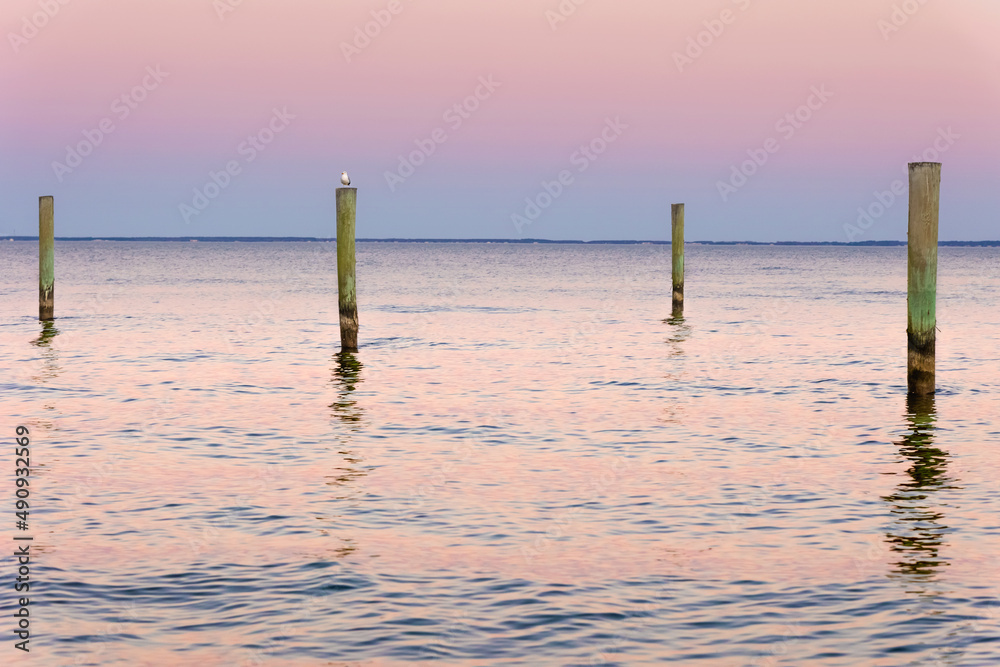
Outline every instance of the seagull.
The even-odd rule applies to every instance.
[[[342,172],[341,179],[342,184],[345,186],[349,186],[351,182],[347,172]]]

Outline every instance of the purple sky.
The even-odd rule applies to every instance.
[[[906,214],[904,164],[914,158],[943,161],[941,238],[963,240],[1000,238],[1000,39],[1000,4],[993,0],[692,1],[524,0],[514,3],[458,1],[184,0],[151,3],[123,0],[4,0],[0,14],[6,45],[0,49],[0,234],[35,234],[38,195],[55,194],[58,235],[334,235],[333,192],[344,169],[359,189],[359,237],[453,237],[604,239],[667,239],[670,203],[686,202],[689,240],[865,240],[905,238]]]

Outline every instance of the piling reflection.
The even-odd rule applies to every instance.
[[[922,586],[933,582],[939,569],[948,564],[941,552],[948,529],[944,522],[941,504],[935,502],[934,495],[937,491],[950,488],[953,481],[947,472],[948,453],[934,445],[936,426],[935,396],[911,396],[907,400],[907,415],[908,432],[898,444],[900,452],[910,464],[907,473],[908,478],[898,486],[894,493],[883,498],[891,505],[894,520],[886,535],[890,548],[900,559],[895,564],[895,575],[907,582],[922,587],[912,592],[923,592]]]
[[[669,318],[664,319],[663,322],[667,324],[674,325],[685,325],[685,319],[683,315],[683,311],[674,310]]]
[[[340,352],[334,355],[331,382],[337,392],[334,402],[329,405],[335,418],[344,424],[347,429],[338,429],[334,435],[339,444],[338,452],[343,458],[342,464],[332,470],[324,479],[326,485],[339,488],[333,498],[339,500],[351,499],[357,491],[351,483],[368,473],[363,466],[363,459],[351,448],[354,433],[362,428],[364,419],[364,410],[359,404],[355,395],[358,385],[363,382],[362,372],[364,367],[355,354],[347,352]],[[346,555],[358,547],[348,540],[343,548],[337,551],[338,557]],[[325,535],[335,534],[333,528],[324,528],[321,532]]]
[[[670,362],[664,377],[672,385],[679,387],[683,379],[687,359],[686,355],[685,344],[692,334],[692,327],[686,323],[683,315],[677,315],[662,321],[670,327],[669,335],[665,342],[669,347],[667,358]],[[682,397],[678,396],[664,405],[661,421],[668,424],[681,424],[685,415],[684,404]]]
[[[671,347],[670,356],[679,356],[684,354],[684,350],[683,343],[691,336],[692,330],[691,326],[686,324],[684,316],[675,316],[662,321],[671,327],[669,336],[666,341]]]
[[[57,377],[61,371],[58,351],[51,343],[60,332],[55,326],[55,321],[42,321],[40,335],[30,343],[41,351],[42,359],[42,368],[40,374],[33,379],[41,384]]]
[[[354,353],[340,352],[334,355],[334,362],[331,381],[337,392],[336,398],[330,406],[334,416],[346,424],[351,425],[354,431],[363,420],[364,412],[354,395],[358,384],[363,382],[362,373],[363,365]]]

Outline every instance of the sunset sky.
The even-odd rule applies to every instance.
[[[906,195],[890,194],[908,160],[943,161],[941,239],[1000,239],[1000,4],[994,0],[630,0],[524,0],[493,2],[462,0],[150,0],[4,0],[0,13],[4,42],[0,49],[0,235],[37,233],[37,196],[55,195],[57,236],[334,235],[334,190],[344,169],[359,189],[358,237],[428,238],[668,239],[669,204],[686,202],[688,240],[869,240],[906,238]],[[859,207],[873,215],[858,226]]]

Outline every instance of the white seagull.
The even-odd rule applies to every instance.
[[[347,172],[342,172],[341,179],[342,184],[345,186],[349,186],[351,182]]]

